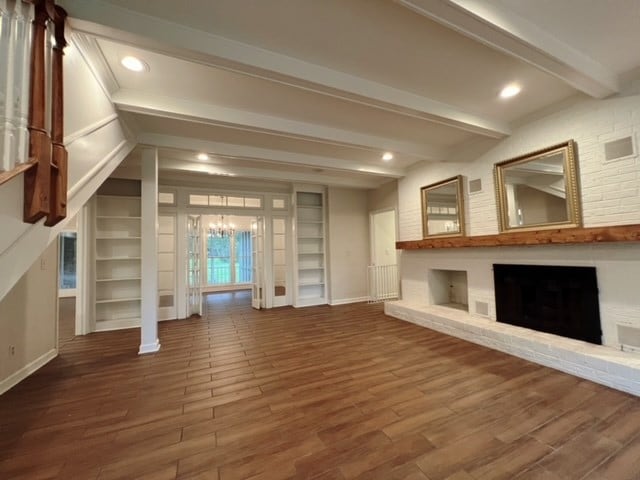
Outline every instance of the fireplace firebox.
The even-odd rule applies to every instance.
[[[597,344],[602,344],[597,281],[595,267],[519,265],[493,264],[496,304],[497,321]]]

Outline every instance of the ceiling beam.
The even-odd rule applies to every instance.
[[[406,172],[402,169],[385,166],[378,166],[365,163],[342,159],[304,154],[293,152],[241,145],[217,142],[193,138],[150,133],[141,133],[138,137],[138,143],[155,146],[161,148],[167,148],[185,151],[204,152],[214,156],[243,160],[262,161],[266,163],[273,163],[312,167],[344,171],[348,171],[392,178],[402,178]]]
[[[113,103],[121,110],[130,112],[202,123],[302,139],[317,141],[325,143],[358,147],[370,150],[391,151],[399,155],[403,153],[425,160],[441,160],[446,156],[447,150],[407,141],[403,141],[335,128],[323,125],[303,122],[237,109],[153,94],[148,92],[121,89],[112,96]]]
[[[285,177],[288,182],[303,182],[334,186],[368,189],[376,188],[385,182],[378,177],[348,175],[330,175],[311,172],[307,173],[276,170],[237,166],[220,166],[187,161],[170,158],[159,157],[158,168],[162,170],[206,174],[214,176],[231,177],[280,181]]]
[[[575,48],[560,41],[530,21],[494,3],[483,0],[394,0],[398,3],[419,14],[438,22],[488,46],[517,58],[559,78],[575,88],[595,98],[603,98],[619,91],[618,77],[602,65]]]
[[[76,31],[122,43],[126,43],[157,52],[262,78],[402,114],[433,121],[492,138],[502,138],[512,132],[507,124],[488,118],[482,117],[458,107],[416,94],[257,47],[139,13],[98,0],[58,0],[70,14],[70,25]]]

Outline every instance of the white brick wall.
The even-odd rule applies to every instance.
[[[519,264],[535,264],[596,267],[600,299],[600,313],[604,345],[619,348],[616,325],[619,323],[640,329],[640,304],[637,285],[640,278],[640,248],[634,244],[595,244],[556,246],[475,248],[405,251],[401,254],[401,277],[402,299],[414,303],[428,303],[430,297],[427,276],[429,269],[467,270],[470,314],[475,314],[475,301],[486,302],[489,306],[489,319],[496,320],[492,264],[496,263]]]
[[[438,163],[421,164],[413,168],[408,176],[398,182],[399,204],[399,240],[413,240],[421,238],[420,187],[459,174],[465,175],[467,181],[478,178],[482,180],[483,191],[469,195],[466,180],[465,191],[466,229],[468,235],[498,234],[497,213],[493,180],[493,167],[495,163],[571,139],[576,140],[579,176],[584,226],[589,227],[620,224],[640,224],[640,162],[637,156],[619,161],[605,162],[603,152],[605,142],[633,134],[637,141],[640,137],[640,94],[600,100],[588,100],[517,128],[512,135],[470,163]]]
[[[422,164],[413,168],[408,176],[399,181],[399,240],[421,239],[420,187],[459,174],[464,175],[466,231],[469,236],[499,233],[493,179],[493,164],[570,139],[576,140],[578,166],[584,227],[640,223],[640,161],[638,156],[611,162],[604,162],[604,142],[632,134],[637,142],[640,138],[640,94],[636,94],[601,100],[585,100],[560,111],[518,127],[513,134],[470,163],[452,163]],[[619,348],[616,325],[620,323],[640,329],[640,295],[637,286],[640,281],[640,247],[637,243],[523,247],[505,247],[404,251],[401,256],[402,299],[416,303],[428,303],[427,271],[431,268],[465,270],[468,274],[469,304],[473,316],[476,301],[489,303],[489,318],[495,320],[495,304],[492,263],[596,266],[600,294],[600,311],[604,345]],[[482,180],[482,191],[469,195],[467,181],[478,178]]]

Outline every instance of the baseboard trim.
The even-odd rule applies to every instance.
[[[58,351],[54,348],[28,364],[0,382],[0,395],[1,395],[16,385],[39,369],[53,359],[58,356]]]
[[[141,344],[139,350],[139,355],[149,354],[151,353],[155,353],[159,351],[161,346],[159,342],[159,339],[157,339],[153,342],[148,344]]]
[[[335,306],[347,304],[364,302],[368,301],[369,297],[367,296],[362,296],[364,297],[360,297],[341,299],[333,300],[329,303],[331,306]]]

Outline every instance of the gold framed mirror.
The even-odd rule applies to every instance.
[[[438,236],[460,236],[464,235],[464,215],[462,177],[457,176],[421,188],[423,234],[423,238]]]
[[[574,141],[569,141],[496,164],[494,168],[494,176],[500,228],[501,232],[516,230],[532,230],[550,228],[567,228],[580,226],[581,222],[580,205],[578,193],[577,170]]]

